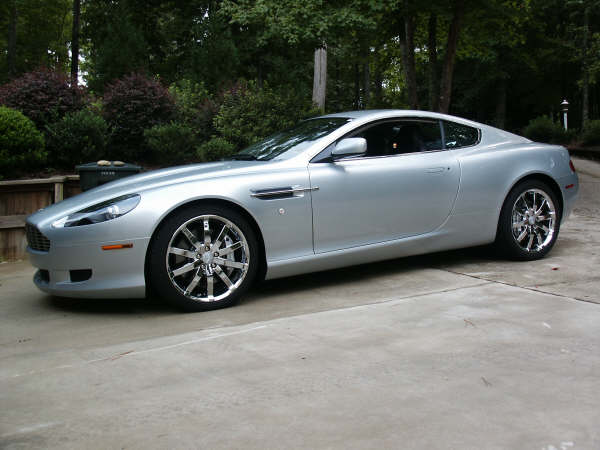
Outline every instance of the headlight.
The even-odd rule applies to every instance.
[[[139,204],[140,198],[139,194],[129,194],[112,199],[92,206],[55,221],[52,225],[55,228],[70,227],[93,224],[103,222],[117,218],[131,211]]]

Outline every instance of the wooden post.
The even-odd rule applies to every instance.
[[[63,200],[64,196],[64,182],[62,181],[54,183],[54,203],[57,203]]]
[[[324,46],[315,50],[314,59],[314,78],[312,99],[314,104],[323,111],[325,106],[326,88],[327,66],[327,52],[325,44]]]

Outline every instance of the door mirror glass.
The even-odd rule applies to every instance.
[[[331,153],[332,157],[335,159],[347,156],[355,156],[364,154],[367,150],[367,143],[366,139],[362,138],[347,138],[343,139],[337,143],[335,147]]]

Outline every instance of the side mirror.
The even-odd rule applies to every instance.
[[[332,149],[331,155],[333,159],[336,159],[347,156],[353,156],[365,154],[367,150],[367,144],[366,139],[362,138],[346,138],[338,142],[333,150]]]

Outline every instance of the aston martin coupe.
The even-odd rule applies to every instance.
[[[338,113],[310,119],[255,144],[223,161],[176,167],[144,173],[105,184],[37,212],[27,219],[26,229],[31,263],[38,268],[33,280],[40,290],[54,295],[85,298],[144,297],[149,289],[186,311],[208,310],[231,305],[250,288],[253,282],[393,258],[492,243],[511,259],[532,260],[547,255],[556,241],[562,221],[569,215],[578,194],[578,177],[565,147],[542,144],[486,125],[447,115],[420,111],[388,110]]]

